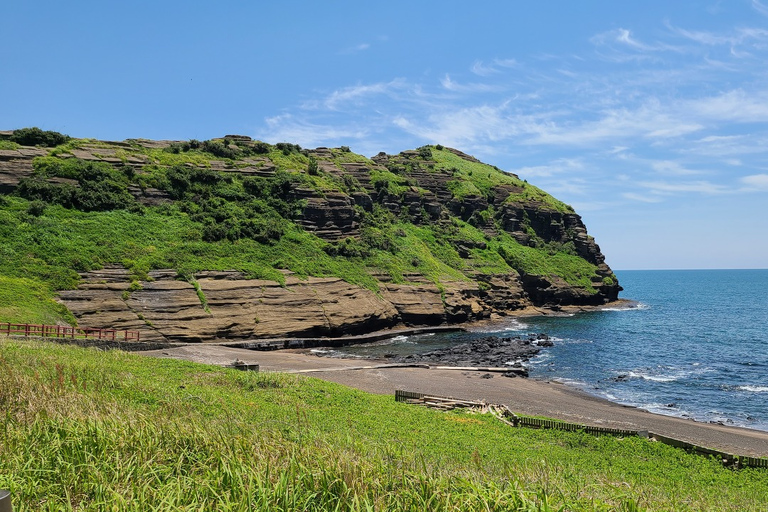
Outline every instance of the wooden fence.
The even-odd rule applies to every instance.
[[[652,432],[583,425],[555,420],[522,416],[512,413],[506,406],[500,405],[495,407],[502,410],[506,423],[516,427],[545,428],[589,433],[595,435],[615,435],[624,437],[635,436],[643,437],[694,453],[699,455],[718,458],[725,466],[737,468],[748,467],[768,469],[768,458],[761,458],[736,455],[700,446]],[[413,392],[400,390],[396,390],[395,395],[396,401],[431,406],[442,401],[452,406],[449,408],[461,407],[465,401]],[[477,404],[487,405],[482,402],[473,402]],[[442,407],[434,407],[439,409],[446,410]]]
[[[84,328],[64,326],[33,324],[18,324],[5,322],[0,324],[0,334],[25,336],[60,338],[83,339],[105,340],[114,341],[127,341],[140,342],[140,332],[136,331],[92,328]]]

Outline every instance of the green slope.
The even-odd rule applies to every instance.
[[[419,275],[439,285],[445,281],[477,280],[495,274],[555,275],[590,294],[598,294],[595,262],[585,261],[569,243],[545,243],[530,225],[531,243],[522,244],[500,228],[503,203],[559,214],[572,213],[572,208],[512,175],[440,147],[425,147],[407,157],[405,165],[382,166],[345,148],[327,150],[330,157],[318,162],[314,154],[289,143],[273,145],[238,138],[182,142],[165,145],[137,140],[115,143],[83,139],[59,139],[37,135],[46,144],[60,143],[33,161],[34,175],[24,178],[14,191],[0,196],[0,277],[27,279],[44,298],[39,305],[3,300],[0,304],[1,320],[18,321],[28,318],[70,319],[63,310],[49,307],[54,290],[76,287],[79,273],[111,264],[125,265],[137,279],[146,279],[149,269],[176,268],[181,279],[201,270],[241,270],[248,276],[283,281],[283,268],[304,276],[335,276],[373,290],[379,289],[375,275],[384,274],[395,282],[408,282],[408,276]],[[467,218],[443,209],[438,219],[424,210],[392,212],[385,204],[404,200],[407,194],[427,197],[434,192],[417,186],[410,173],[423,167],[434,173],[451,173],[448,185],[455,202],[476,196],[491,197],[497,187],[510,187],[502,204],[478,211]],[[339,240],[322,239],[301,225],[309,193],[323,199],[327,194],[370,195],[371,207],[354,206],[360,234]],[[342,167],[348,164],[365,165],[366,186]],[[144,201],[142,193],[159,193],[165,201]],[[20,147],[15,141],[4,141],[9,148]]]
[[[419,510],[463,511],[648,510],[766,510],[768,474],[765,470],[730,470],[711,460],[640,438],[593,437],[587,434],[512,428],[487,415],[458,412],[443,413],[395,402],[393,397],[372,395],[314,379],[282,374],[245,372],[170,360],[160,360],[119,352],[0,339],[0,487],[12,491],[15,511],[68,510],[244,511],[259,510]]]

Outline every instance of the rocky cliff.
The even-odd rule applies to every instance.
[[[145,339],[204,341],[284,336],[336,336],[402,325],[433,325],[471,321],[532,306],[599,305],[616,299],[621,288],[595,242],[574,210],[529,183],[454,149],[431,145],[394,155],[380,154],[368,159],[343,148],[302,149],[292,144],[270,145],[237,135],[204,142],[130,140],[118,143],[75,138],[53,147],[35,147],[12,142],[12,131],[0,133],[0,196],[7,218],[27,222],[34,238],[49,244],[46,248],[26,247],[9,232],[4,235],[9,258],[33,258],[23,276],[48,282],[81,325],[141,330]],[[0,274],[22,274],[10,260]],[[76,244],[60,233],[64,223]]]

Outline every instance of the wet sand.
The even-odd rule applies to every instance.
[[[301,350],[288,350],[260,352],[217,345],[198,344],[141,352],[152,357],[172,358],[216,365],[229,365],[237,359],[250,364],[259,364],[261,371],[291,372],[338,383],[372,393],[393,395],[397,389],[464,399],[479,400],[506,405],[515,413],[548,417],[581,424],[649,431],[705,447],[739,455],[768,458],[768,432],[699,422],[655,414],[636,408],[619,405],[558,383],[520,378],[507,378],[495,373],[415,367],[393,367],[382,361],[321,358]]]

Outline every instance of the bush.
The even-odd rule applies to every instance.
[[[10,137],[10,141],[27,146],[39,146],[54,147],[64,143],[70,140],[70,136],[53,131],[44,131],[37,127],[16,129]]]
[[[37,217],[41,216],[44,212],[45,208],[47,207],[47,203],[41,200],[35,200],[30,202],[27,209],[27,213],[32,216]]]
[[[38,158],[34,162],[35,171],[33,176],[21,180],[17,191],[18,195],[32,201],[41,201],[51,204],[56,204],[69,208],[76,208],[86,211],[101,211],[132,208],[137,202],[127,189],[128,177],[124,170],[113,168],[108,164],[100,162],[90,162],[74,158],[64,160],[51,157],[49,158]],[[45,178],[63,178],[77,181],[77,185],[72,183],[50,182]]]
[[[259,141],[250,146],[250,152],[253,154],[267,154],[271,150],[271,146],[267,143]]]
[[[223,143],[216,141],[207,140],[203,142],[201,148],[202,150],[220,158],[227,158],[232,159],[237,157],[240,152],[238,149],[234,149]]]
[[[283,154],[287,156],[294,152],[301,152],[302,149],[300,145],[296,144],[286,143],[282,142],[276,144],[277,149],[279,149]]]
[[[313,175],[314,176],[319,174],[319,170],[318,163],[316,159],[310,156],[307,171],[309,175]]]

